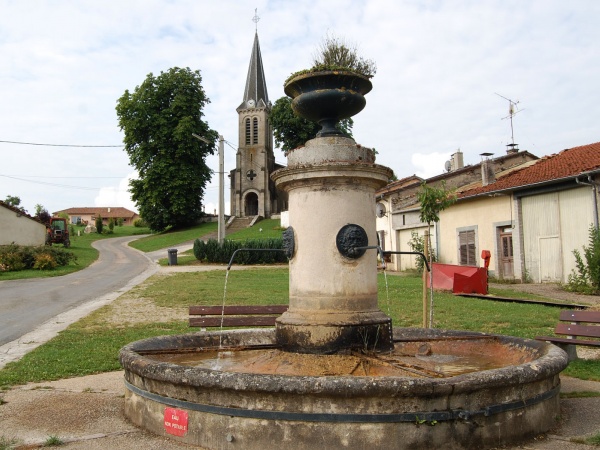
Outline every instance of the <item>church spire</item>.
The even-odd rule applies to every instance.
[[[243,102],[238,109],[246,108],[253,104],[258,107],[262,107],[269,106],[269,102],[266,83],[258,37],[257,32],[255,35],[248,73],[246,83],[243,100]]]

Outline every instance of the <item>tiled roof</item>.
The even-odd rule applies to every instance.
[[[534,164],[512,172],[499,178],[493,183],[465,191],[459,194],[459,198],[470,197],[491,192],[516,189],[542,183],[574,177],[579,174],[595,170],[600,170],[600,142],[564,150],[559,153],[543,157]]]
[[[382,195],[399,190],[406,188],[415,184],[420,184],[425,180],[415,175],[412,175],[393,182],[378,190],[376,193],[377,196]]]
[[[125,218],[132,217],[136,215],[136,213],[127,209],[123,207],[75,207],[59,211],[52,213],[55,215],[62,213],[66,213],[71,216],[76,215],[99,215],[104,218],[112,218],[110,217],[118,218],[120,217]]]

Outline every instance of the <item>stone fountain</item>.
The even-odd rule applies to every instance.
[[[152,432],[211,449],[264,449],[279,446],[289,449],[363,449],[482,448],[510,444],[549,430],[559,413],[559,372],[567,365],[566,353],[549,343],[472,332],[393,328],[391,319],[378,308],[374,192],[387,183],[392,171],[375,163],[374,153],[337,132],[335,123],[360,111],[365,105],[364,95],[372,88],[368,78],[353,74],[329,72],[297,76],[284,87],[298,113],[322,124],[320,135],[288,154],[288,166],[272,174],[276,184],[288,193],[290,224],[284,240],[290,260],[289,310],[277,319],[276,329],[232,330],[157,337],[132,343],[122,349],[120,358],[125,371],[125,414],[133,423]]]

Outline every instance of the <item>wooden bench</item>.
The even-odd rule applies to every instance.
[[[600,340],[584,339],[579,338],[600,338],[600,311],[581,311],[565,310],[560,312],[559,323],[556,325],[555,334],[568,336],[567,337],[547,336],[537,336],[536,339],[551,342],[564,349],[567,353],[570,361],[577,359],[576,345],[596,347],[600,347]]]
[[[189,326],[192,327],[257,327],[274,326],[276,318],[288,309],[288,305],[263,305],[241,306],[229,305],[231,306],[189,306]]]

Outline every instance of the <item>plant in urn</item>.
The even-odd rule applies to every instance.
[[[367,105],[364,96],[373,88],[370,79],[376,72],[376,67],[373,61],[365,60],[357,55],[356,49],[350,47],[337,37],[327,37],[321,45],[319,53],[313,62],[312,68],[294,73],[286,81],[284,88],[285,94],[292,98],[292,109],[299,116],[311,121],[317,122],[322,127],[316,137],[335,136],[342,136],[345,134],[336,126],[340,120],[349,118],[360,112]]]

